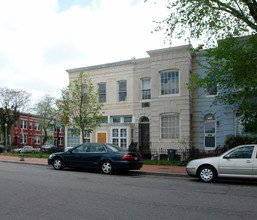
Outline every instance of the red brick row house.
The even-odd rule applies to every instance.
[[[40,118],[38,116],[32,115],[31,114],[21,113],[19,119],[12,127],[12,128],[9,135],[8,133],[8,138],[7,145],[10,146],[16,146],[20,147],[28,145],[37,148],[41,147],[43,143],[43,132],[39,122]],[[52,127],[48,128],[47,133],[48,133],[48,137],[47,144],[52,144],[61,148],[64,148],[64,133],[65,129],[64,128],[58,129],[55,128],[55,124],[53,124]],[[3,138],[0,138],[0,144],[4,142]],[[2,131],[2,137],[4,136]]]

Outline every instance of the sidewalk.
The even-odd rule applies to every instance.
[[[143,167],[138,171],[134,171],[132,172],[136,172],[149,175],[153,175],[172,176],[180,176],[185,177],[187,176],[186,169],[185,167],[180,166],[160,165],[143,165]],[[0,162],[10,162],[24,164],[46,165],[48,165],[47,159],[45,158],[24,158],[24,161],[20,161],[20,157],[8,156],[4,156],[0,155]]]

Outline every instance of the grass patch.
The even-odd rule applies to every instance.
[[[24,158],[48,158],[50,154],[45,154],[47,153],[38,152],[40,153],[24,153]],[[20,157],[20,153],[10,152],[8,153],[4,153],[0,155],[4,156],[13,156]]]
[[[165,160],[142,160],[143,164],[148,165],[167,165],[178,166],[180,163],[180,161],[176,160],[167,161]]]

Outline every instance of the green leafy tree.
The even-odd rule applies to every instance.
[[[205,76],[200,76],[199,74],[195,74],[192,79],[192,84],[191,88],[196,87],[196,88],[200,87],[209,90],[215,86],[218,88],[218,92],[214,100],[213,105],[220,103],[222,103],[233,106],[234,110],[240,115],[243,126],[244,125],[246,133],[257,133],[257,55],[257,40],[256,35],[245,39],[239,38],[230,38],[219,42],[219,47],[208,49],[206,54],[202,55],[206,58],[206,64],[202,64],[203,68],[208,71]]]
[[[84,142],[86,133],[91,133],[95,128],[100,126],[101,122],[103,119],[101,110],[104,104],[98,102],[98,92],[95,88],[88,74],[86,75],[82,70],[77,79],[71,82],[67,87],[62,90],[62,94],[61,98],[57,101],[57,105],[59,110],[59,114],[63,116],[62,119],[62,123],[69,127],[73,128],[73,132],[74,131],[76,135],[78,131],[82,131],[82,138]]]
[[[167,0],[167,8],[169,9],[170,13],[166,19],[160,22],[156,22],[159,24],[155,31],[164,30],[168,41],[173,37],[184,38],[188,34],[190,39],[201,39],[202,37],[206,38],[208,42],[212,41],[216,42],[216,39],[223,39],[229,36],[236,36],[251,35],[257,32],[257,0]]]
[[[34,112],[35,110],[36,115],[40,117],[39,123],[42,128],[43,132],[43,144],[47,143],[47,141],[49,137],[48,132],[47,133],[48,128],[53,128],[55,121],[57,112],[56,99],[56,98],[50,95],[46,94],[46,95],[40,98],[37,102],[34,107]]]
[[[191,88],[195,87],[197,88],[201,87],[207,90],[217,86],[218,91],[213,104],[222,103],[232,105],[238,112],[241,116],[243,123],[248,129],[257,131],[257,106],[256,102],[257,58],[257,40],[256,36],[257,30],[257,0],[169,0],[167,6],[170,12],[169,16],[164,20],[158,23],[157,31],[164,30],[166,35],[166,40],[171,41],[172,37],[182,38],[195,39],[197,40],[205,38],[205,52],[202,56],[206,58],[207,63],[202,65],[208,72],[204,77],[197,74],[193,77]],[[194,51],[199,52],[200,47]]]
[[[20,113],[25,111],[28,110],[29,105],[31,100],[31,94],[23,90],[10,89],[5,87],[1,88],[0,89],[0,119],[1,131],[4,133],[4,137],[6,132],[4,132],[6,128],[7,129],[7,137],[10,132],[12,125],[19,119]],[[7,125],[7,126],[5,129],[5,125]],[[4,140],[6,141],[6,136]]]

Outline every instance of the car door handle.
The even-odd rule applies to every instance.
[[[251,160],[246,160],[246,163],[251,163]]]

